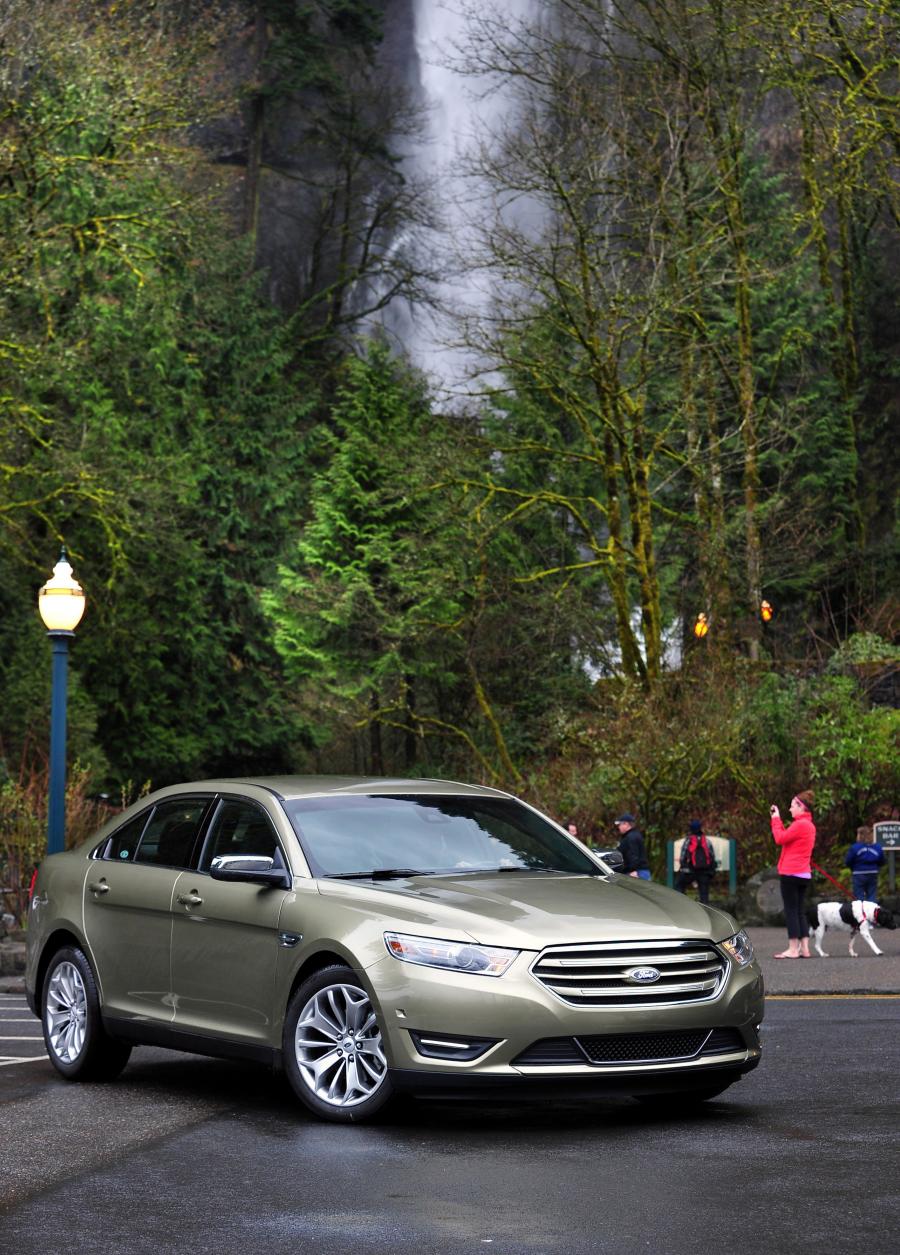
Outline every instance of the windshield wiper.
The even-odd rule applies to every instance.
[[[384,879],[403,878],[413,876],[431,875],[433,872],[407,868],[381,868],[368,871],[326,874],[327,878],[348,879]]]
[[[499,874],[506,873],[533,873],[550,874],[573,875],[585,874],[592,875],[603,875],[601,869],[591,869],[584,872],[574,872],[552,867],[513,867],[503,866],[493,870]]]

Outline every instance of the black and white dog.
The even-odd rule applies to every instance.
[[[828,957],[822,947],[822,940],[827,929],[832,928],[850,933],[849,951],[850,957],[857,957],[854,947],[857,936],[862,936],[876,955],[884,953],[876,946],[871,934],[874,926],[894,930],[897,926],[893,913],[871,901],[852,901],[819,903],[814,916],[810,912],[810,934],[814,939],[815,949],[821,957]]]

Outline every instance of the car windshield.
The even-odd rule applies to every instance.
[[[597,875],[601,870],[589,856],[545,819],[513,799],[474,796],[382,795],[312,797],[286,801],[285,807],[315,876],[361,877],[375,873],[378,878],[419,874],[428,875],[510,871],[535,871]]]

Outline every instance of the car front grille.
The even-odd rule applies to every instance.
[[[687,1030],[655,1033],[581,1037],[577,1039],[592,1063],[610,1064],[691,1058],[697,1054],[709,1034],[708,1030]]]
[[[733,1028],[676,1030],[653,1033],[620,1034],[542,1039],[533,1043],[512,1060],[512,1066],[540,1066],[597,1064],[605,1066],[674,1062],[746,1050],[745,1043],[739,1031]]]
[[[580,1007],[638,1008],[663,1004],[687,1004],[707,1001],[715,997],[721,988],[727,971],[727,962],[710,942],[656,941],[652,942],[617,942],[551,947],[542,952],[531,968],[532,973],[544,986],[569,1005]],[[648,969],[654,969],[659,975],[643,981],[640,974],[648,975]]]

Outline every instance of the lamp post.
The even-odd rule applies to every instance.
[[[49,790],[47,853],[52,854],[64,850],[65,816],[67,687],[69,641],[84,613],[85,597],[80,584],[73,578],[72,569],[63,546],[52,576],[41,589],[38,598],[39,611],[52,643],[53,660],[52,667]]]

